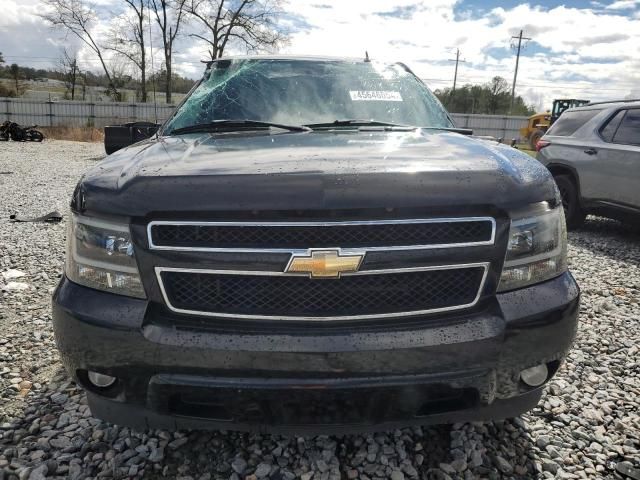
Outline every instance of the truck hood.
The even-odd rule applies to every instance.
[[[545,167],[534,159],[516,149],[450,132],[418,130],[407,132],[353,131],[272,134],[267,133],[193,134],[149,139],[111,155],[88,171],[81,180],[85,209],[90,212],[131,217],[160,216],[175,213],[195,214],[220,211],[251,210],[315,210],[355,208],[448,207],[490,206],[502,209],[557,198],[555,184]]]

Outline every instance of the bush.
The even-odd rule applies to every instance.
[[[16,95],[14,90],[8,88],[2,83],[0,83],[0,97],[15,97]]]
[[[104,134],[101,129],[82,127],[37,127],[48,139],[66,140],[86,142],[104,142]]]

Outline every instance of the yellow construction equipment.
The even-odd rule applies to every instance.
[[[527,125],[519,130],[522,139],[526,140],[532,150],[535,150],[537,141],[545,134],[548,129],[563,112],[568,109],[581,106],[590,103],[589,100],[569,99],[556,99],[553,103],[553,108],[551,112],[540,113],[530,116],[527,120]]]

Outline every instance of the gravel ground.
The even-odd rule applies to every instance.
[[[9,214],[40,215],[56,209],[66,214],[69,197],[80,173],[102,156],[102,145],[47,140],[44,144],[1,143],[0,153],[0,275],[14,269],[24,273],[24,277],[0,279],[0,479],[89,478],[289,479],[459,478],[624,478],[622,470],[638,476],[640,463],[640,233],[610,220],[590,219],[583,230],[570,234],[571,269],[582,287],[583,299],[578,341],[567,362],[548,387],[539,408],[519,418],[502,422],[407,429],[365,436],[291,438],[251,434],[151,431],[141,434],[92,419],[83,394],[61,369],[50,323],[50,295],[62,271],[65,225],[8,223]]]

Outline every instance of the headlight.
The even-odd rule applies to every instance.
[[[542,202],[524,210],[513,212],[505,261],[503,268],[498,291],[505,291],[520,288],[556,277],[567,270],[567,244],[565,218],[562,206],[551,209],[547,202]]]
[[[68,225],[66,265],[65,272],[70,281],[89,287],[128,296],[140,298],[146,298],[134,255],[134,250],[128,226],[97,219],[72,214]]]

